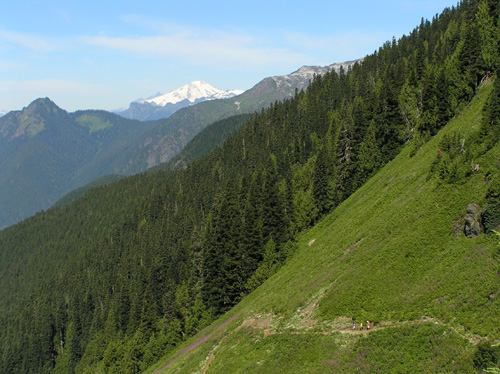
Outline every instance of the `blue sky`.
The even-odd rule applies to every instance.
[[[195,80],[203,80],[221,89],[248,89],[265,77],[290,73],[305,65],[323,65],[355,59],[370,54],[386,41],[407,34],[419,24],[422,17],[428,19],[457,2],[436,0],[322,1],[272,1],[205,1],[128,1],[84,0],[4,1],[0,2],[0,110],[19,110],[38,97],[49,97],[68,112],[80,109],[102,109],[111,110],[128,105],[133,100],[160,92],[165,93]]]

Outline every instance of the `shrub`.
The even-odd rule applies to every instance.
[[[477,369],[485,369],[494,365],[498,364],[499,355],[499,351],[497,347],[492,347],[490,343],[485,341],[478,344],[475,352],[473,357],[473,361],[474,365]]]
[[[486,203],[483,208],[481,213],[483,226],[486,232],[490,233],[497,228],[500,224],[500,184],[498,181],[494,181],[491,186],[490,186],[486,195]]]

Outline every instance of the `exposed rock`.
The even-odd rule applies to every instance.
[[[469,204],[467,208],[467,213],[464,218],[465,218],[464,234],[469,238],[477,236],[481,233],[480,218],[481,207],[476,204]]]
[[[488,299],[491,300],[496,298],[500,294],[500,290],[494,293],[490,293],[492,294],[488,295]]]
[[[459,220],[454,222],[454,226],[452,235],[455,237],[456,237],[464,233],[464,227],[465,229],[464,221],[463,217]]]

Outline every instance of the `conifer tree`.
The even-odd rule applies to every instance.
[[[148,286],[143,294],[142,300],[142,304],[140,322],[139,329],[147,339],[156,331],[156,326],[158,318],[156,304],[150,287]]]
[[[421,103],[419,99],[419,92],[418,87],[416,87],[411,83],[412,79],[410,78],[415,75],[411,74],[409,78],[400,91],[399,100],[399,106],[405,125],[403,132],[403,138],[406,143],[412,139],[413,139],[415,130],[420,127],[420,119],[422,112]]]
[[[72,328],[70,337],[69,342],[69,372],[73,373],[83,353],[82,340],[82,325],[80,316],[81,310],[81,303],[76,297],[73,302],[72,315]]]
[[[255,289],[276,272],[279,265],[279,254],[276,248],[275,242],[272,237],[271,237],[264,247],[264,257],[262,262],[259,267],[246,284],[246,288],[250,291]]]
[[[500,36],[498,27],[495,25],[495,21],[490,13],[490,7],[487,0],[483,0],[479,2],[477,11],[475,28],[479,34],[480,40],[480,55],[479,53],[481,67],[486,75],[490,75],[494,67],[498,67],[499,57],[498,49],[499,47],[499,38]]]
[[[267,242],[272,236],[276,243],[280,244],[286,241],[286,224],[282,200],[279,191],[276,158],[274,155],[270,155],[264,172],[263,191],[262,193],[263,197],[262,214],[262,233],[263,241]]]
[[[315,202],[316,207],[318,208],[318,212],[321,217],[324,214],[329,210],[328,177],[325,152],[322,147],[319,152],[314,166],[313,183],[313,194]]]
[[[239,252],[238,247],[240,236],[241,225],[239,211],[237,205],[237,195],[235,189],[234,182],[228,178],[224,189],[220,206],[216,211],[212,217],[210,227],[207,231],[207,240],[205,244],[204,263],[204,299],[207,304],[213,306],[217,313],[228,309],[237,301],[241,294],[242,288],[241,279],[238,273]]]
[[[488,102],[484,109],[483,118],[480,131],[481,142],[485,145],[487,151],[489,149],[497,142],[500,137],[500,80],[496,75],[494,78],[494,87],[492,93]]]
[[[361,144],[358,156],[356,171],[357,169],[356,177],[357,181],[355,185],[360,186],[379,168],[381,161],[380,151],[377,145],[376,136],[376,128],[374,123],[372,122],[367,131],[362,143]]]
[[[262,220],[260,214],[262,207],[262,181],[259,172],[255,172],[251,181],[247,198],[244,204],[241,241],[239,245],[241,262],[240,264],[241,270],[241,274],[245,277],[250,276],[257,268],[259,263],[262,259]]]
[[[351,194],[351,176],[354,170],[355,163],[354,144],[354,125],[351,113],[351,109],[349,105],[343,102],[339,110],[339,114],[337,118],[337,125],[340,130],[338,137],[338,141],[336,145],[337,173],[337,188],[341,200]]]

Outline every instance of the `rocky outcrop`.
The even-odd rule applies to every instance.
[[[467,208],[467,212],[464,218],[465,219],[464,230],[465,235],[470,238],[477,236],[481,233],[481,226],[480,222],[481,216],[480,218],[481,208],[476,204],[469,204]]]

